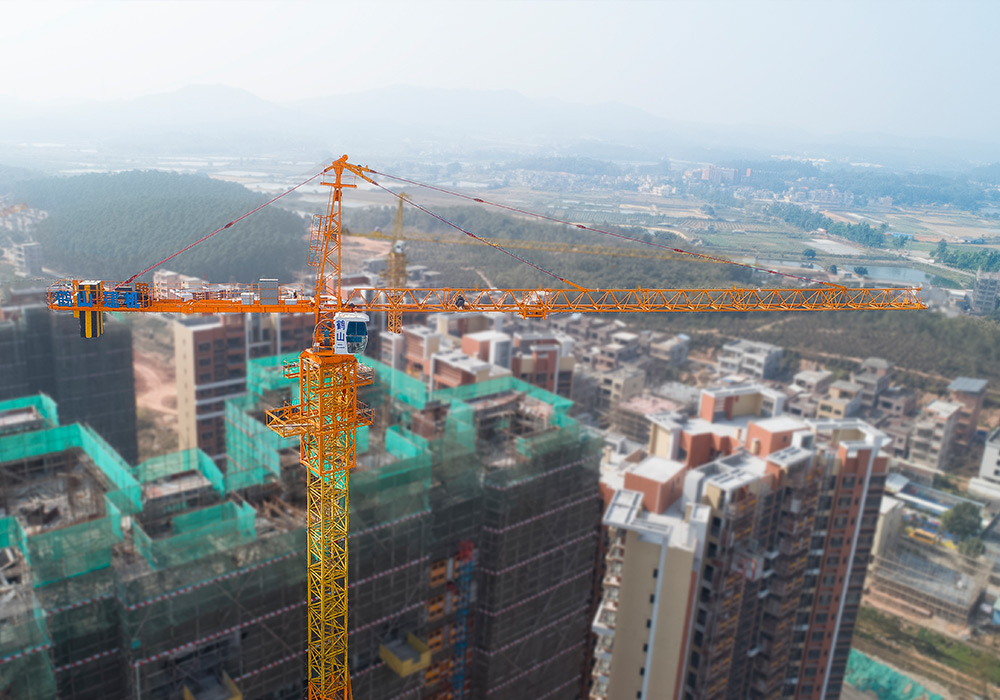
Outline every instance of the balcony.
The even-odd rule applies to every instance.
[[[599,659],[610,659],[613,651],[613,636],[602,635],[598,635],[595,647],[595,656]]]
[[[607,678],[610,673],[610,668],[611,664],[610,657],[606,658],[599,658],[592,669],[591,675],[595,680],[601,677]]]

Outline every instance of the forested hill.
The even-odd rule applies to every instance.
[[[131,171],[113,174],[91,174],[65,178],[47,178],[23,181],[12,186],[14,198],[49,213],[34,235],[43,246],[46,266],[77,278],[124,279],[175,252],[265,201],[264,197],[241,186],[194,175],[181,175],[156,171]],[[308,222],[293,213],[269,206],[170,261],[165,267],[218,282],[237,281],[250,282],[266,276],[291,281],[294,272],[306,266]]]

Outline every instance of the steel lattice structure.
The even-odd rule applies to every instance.
[[[356,428],[372,422],[372,411],[357,401],[358,388],[373,382],[372,370],[329,344],[334,314],[356,311],[386,312],[390,332],[399,332],[403,312],[506,312],[539,319],[553,313],[794,311],[924,309],[918,288],[849,288],[832,285],[802,289],[530,289],[511,290],[485,289],[341,288],[342,194],[356,185],[344,181],[345,174],[371,181],[367,167],[350,164],[345,155],[323,171],[331,191],[327,214],[314,219],[309,250],[309,264],[318,268],[312,296],[295,284],[265,289],[253,284],[209,284],[197,289],[152,288],[146,284],[69,280],[59,281],[48,288],[48,307],[78,315],[84,337],[99,336],[103,311],[170,313],[313,313],[317,324],[312,347],[301,352],[298,364],[286,367],[286,376],[300,381],[301,403],[268,411],[269,426],[281,435],[300,437],[301,460],[307,471],[308,509],[308,685],[310,700],[350,700],[352,696],[347,654],[349,473],[356,465]]]

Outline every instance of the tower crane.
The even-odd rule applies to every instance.
[[[405,287],[406,281],[406,266],[407,262],[404,248],[403,233],[403,213],[407,195],[401,192],[399,196],[398,206],[394,221],[391,239],[391,247],[388,255],[385,279],[388,287],[393,288]]]
[[[390,332],[399,332],[403,312],[511,312],[527,318],[543,318],[553,313],[766,311],[771,310],[873,310],[923,309],[918,288],[863,289],[829,285],[820,288],[758,289],[586,289],[568,282],[570,289],[427,289],[395,287],[342,289],[341,280],[342,196],[359,178],[380,187],[371,168],[350,163],[345,154],[322,171],[324,185],[331,187],[327,214],[314,217],[307,261],[316,269],[315,286],[311,297],[294,285],[261,284],[213,285],[200,291],[160,288],[134,282],[138,274],[124,282],[62,280],[48,287],[49,308],[74,312],[80,319],[82,336],[99,336],[103,311],[174,313],[313,313],[315,326],[312,345],[284,368],[285,376],[299,381],[301,402],[267,411],[269,427],[284,437],[299,437],[301,458],[307,474],[308,630],[308,697],[312,700],[348,700],[352,698],[347,650],[349,474],[356,465],[356,428],[372,422],[372,410],[358,401],[358,388],[373,383],[373,370],[355,359],[367,344],[367,312],[386,312]]]

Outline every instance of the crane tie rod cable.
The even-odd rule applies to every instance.
[[[210,238],[218,233],[231,227],[235,224],[294,191],[325,173],[324,169],[274,197],[210,233],[184,247],[171,255],[156,263],[133,275],[126,280],[124,284],[129,284],[137,278],[144,274],[165,263],[198,244]]]
[[[732,265],[770,274],[828,286],[841,290],[843,286],[826,281],[793,274],[746,263],[742,263],[720,257],[699,253],[645,240],[619,233],[604,230],[515,207],[499,203],[421,182],[385,173],[373,169],[369,172],[404,183],[509,211],[600,234],[618,238],[718,263]],[[489,243],[487,239],[479,239]]]
[[[585,288],[522,257],[508,250],[501,245],[477,235],[433,212],[396,192],[389,189],[370,178],[366,178],[370,183],[406,203],[413,206],[432,217],[474,239],[496,249],[517,260],[557,280],[567,284],[582,292]]]

